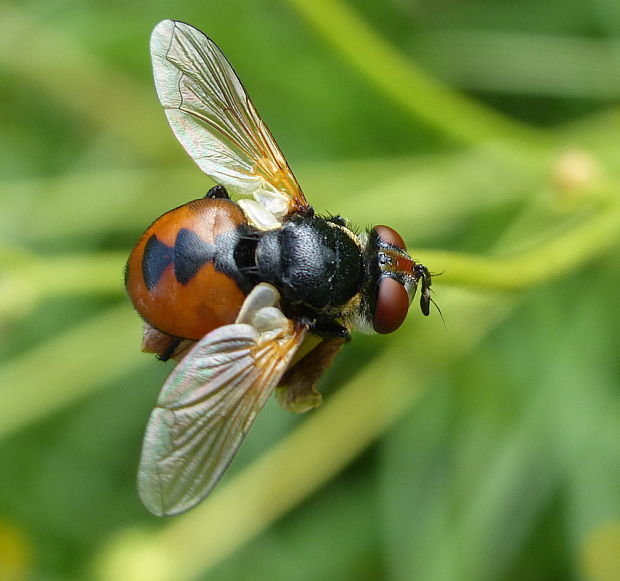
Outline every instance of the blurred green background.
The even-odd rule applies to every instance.
[[[616,580],[620,578],[620,314],[618,307],[620,210],[620,8],[617,0],[418,0],[287,0],[174,2],[27,0],[0,3],[0,495],[0,581],[33,580],[413,580],[417,581]],[[437,273],[434,298],[444,313],[424,319],[415,308],[404,327],[389,337],[356,336],[321,382],[325,405],[298,418],[269,403],[215,493],[194,511],[172,519],[149,516],[136,495],[135,478],[144,424],[169,367],[140,352],[141,325],[123,293],[122,276],[125,257],[145,227],[162,212],[205,193],[211,185],[172,137],[152,86],[147,40],[154,25],[163,18],[184,19],[209,34],[231,60],[317,211],[343,214],[362,227],[385,222],[400,231],[415,255]]]

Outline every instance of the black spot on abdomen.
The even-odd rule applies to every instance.
[[[154,233],[149,239],[145,247],[142,262],[142,272],[144,281],[149,291],[156,287],[165,269],[173,262],[174,256],[174,249],[159,240]]]
[[[203,266],[214,258],[215,248],[211,245],[203,240],[196,234],[192,231],[187,229],[180,229],[177,235],[174,248],[174,266],[175,276],[181,284],[188,284],[191,280]]]

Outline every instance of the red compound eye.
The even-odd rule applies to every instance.
[[[402,249],[406,251],[406,246],[402,238],[395,230],[390,227],[383,225],[379,225],[374,227],[374,229],[377,233],[382,241]]]
[[[409,297],[403,285],[394,279],[386,277],[380,280],[374,316],[373,321],[373,325],[376,332],[382,334],[388,334],[398,329],[406,317],[409,306]]]

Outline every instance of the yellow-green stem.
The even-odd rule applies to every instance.
[[[480,143],[490,141],[510,141],[520,149],[540,145],[545,141],[542,135],[486,107],[443,85],[424,72],[376,33],[348,4],[339,0],[286,0],[342,56],[368,79],[416,119],[421,119],[452,137],[466,143]]]
[[[496,298],[457,294],[451,299],[456,315],[451,335],[436,336],[432,342],[419,342],[414,374],[408,341],[394,341],[384,353],[366,366],[354,379],[332,396],[326,404],[306,417],[296,430],[235,477],[223,482],[208,500],[190,512],[165,523],[161,530],[151,533],[129,530],[120,533],[106,549],[95,565],[97,577],[102,581],[190,581],[228,556],[280,516],[327,482],[381,433],[397,420],[424,391],[427,374],[456,354],[464,354],[502,318],[509,308],[507,301]],[[458,341],[458,346],[448,343]]]
[[[421,249],[416,251],[419,257],[436,272],[443,272],[441,284],[455,284],[473,286],[483,289],[517,290],[534,286],[572,271],[576,272],[590,261],[614,247],[620,237],[620,200],[614,199],[605,204],[595,215],[553,239],[512,256],[482,257],[484,256]]]

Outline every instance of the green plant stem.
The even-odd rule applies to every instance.
[[[610,197],[594,215],[559,235],[518,254],[510,256],[484,257],[459,253],[417,249],[416,256],[434,272],[442,272],[441,284],[474,285],[483,289],[517,290],[533,286],[575,270],[602,254],[613,245],[620,236],[620,201]],[[31,304],[49,297],[82,294],[104,295],[122,293],[121,274],[126,258],[126,253],[62,256],[42,259],[15,254],[13,261],[6,260],[11,251],[4,249],[0,254],[8,265],[4,278],[10,282],[0,286],[0,304],[4,305],[0,313],[19,312],[17,306],[24,303]]]
[[[552,239],[512,256],[501,256],[490,258],[460,253],[418,250],[417,253],[434,272],[443,272],[441,283],[474,286],[483,289],[518,290],[534,286],[572,271],[577,272],[591,261],[616,245],[620,235],[620,200],[611,200],[592,217]]]
[[[46,257],[35,256],[12,248],[0,247],[0,261],[3,265],[3,271],[0,277],[0,319],[13,319],[26,313],[41,301],[56,297],[66,297],[82,295],[100,296],[115,296],[120,294],[123,288],[122,279],[123,267],[127,258],[126,252],[65,255]]]
[[[136,349],[140,342],[140,326],[129,306],[125,303],[107,310],[33,348],[3,364],[0,370],[0,438],[5,437],[34,421],[47,416],[86,396],[121,374],[126,373],[142,363]]]
[[[425,73],[388,43],[379,35],[346,3],[338,0],[286,0],[333,48],[365,77],[416,119],[421,119],[459,141],[472,144],[490,141],[510,141],[520,149],[541,145],[545,139],[541,134],[507,118],[446,87]]]
[[[318,410],[308,415],[297,429],[235,477],[224,482],[207,501],[187,514],[170,521],[158,532],[148,533],[132,530],[121,532],[104,551],[95,565],[98,578],[104,581],[189,581],[216,564],[260,532],[280,516],[327,482],[381,433],[396,421],[423,392],[428,374],[457,354],[463,354],[474,346],[508,311],[508,302],[502,299],[459,294],[452,297],[453,311],[460,313],[451,324],[452,334],[435,334],[433,340],[419,341],[415,363],[410,356],[410,343],[405,339],[392,342],[383,354],[374,360]],[[458,346],[449,343],[457,340]]]

